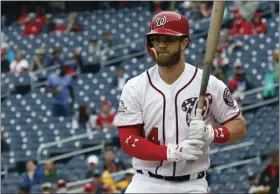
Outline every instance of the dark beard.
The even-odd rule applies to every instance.
[[[158,65],[158,66],[165,67],[169,67],[174,66],[179,63],[181,57],[181,53],[180,44],[178,50],[169,55],[167,59],[166,57],[166,56],[162,57],[161,58],[159,53],[157,60],[156,61]],[[166,59],[164,59],[165,57]]]

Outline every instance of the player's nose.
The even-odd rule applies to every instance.
[[[161,40],[162,41],[159,41],[158,47],[161,48],[166,48],[167,46],[166,42]]]

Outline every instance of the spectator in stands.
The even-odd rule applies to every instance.
[[[253,86],[252,85],[249,81],[246,76],[246,73],[244,72],[238,72],[240,73],[236,73],[234,78],[228,83],[228,87],[231,91],[232,93],[236,91],[242,92],[245,91],[252,89]]]
[[[31,191],[29,187],[23,186],[21,185],[19,189],[19,190],[18,194],[30,194],[30,190]]]
[[[2,131],[1,134],[1,152],[7,152],[11,149],[10,148],[9,144],[5,141],[4,136]]]
[[[248,194],[266,193],[267,193],[267,192],[269,188],[270,187],[258,186],[258,177],[253,173],[249,173],[248,178],[248,183],[249,189]]]
[[[88,178],[93,177],[94,173],[98,170],[98,166],[99,160],[97,156],[96,155],[92,155],[88,157],[87,161],[88,165],[88,169],[86,173],[86,178]]]
[[[110,48],[114,45],[113,44],[112,38],[109,32],[104,32],[103,35],[103,39],[102,48],[103,46],[102,50],[109,48]]]
[[[28,10],[26,6],[22,6],[21,9],[21,14],[17,20],[17,23],[20,24],[24,24],[26,20],[28,17]]]
[[[59,194],[67,194],[68,193],[67,184],[66,186],[66,181],[63,179],[59,179],[58,181],[57,179],[56,186],[56,193]]]
[[[113,189],[110,185],[106,184],[103,184],[102,189],[102,194],[107,194],[116,193],[117,191],[118,190],[114,191]]]
[[[259,34],[265,34],[267,32],[267,28],[266,24],[262,22],[262,14],[260,12],[256,12],[254,16],[252,25],[251,26],[252,30],[252,34],[254,35]]]
[[[200,8],[200,13],[201,13],[203,17],[209,17],[211,14],[211,8],[208,3],[209,2],[200,2],[200,6],[199,4]]]
[[[53,18],[51,14],[46,14],[46,22],[44,26],[43,24],[42,31],[44,33],[50,33],[54,31],[56,25],[55,24],[53,20]]]
[[[99,64],[100,63],[101,49],[101,45],[97,38],[95,36],[91,38],[89,43],[88,50],[89,55],[93,57],[93,60],[95,64]]]
[[[44,9],[43,11],[42,7],[38,6],[36,8],[36,20],[40,25],[41,23],[41,26],[45,25],[47,22],[47,18],[45,14],[44,13]]]
[[[240,13],[236,13],[234,17],[235,21],[232,24],[231,30],[230,31],[230,35],[233,36],[237,36],[250,35],[252,34],[251,29],[251,27],[248,21],[245,20]]]
[[[259,185],[266,187],[268,186],[269,188],[268,194],[274,194],[278,192],[277,190],[279,185],[279,152],[278,148],[270,151],[268,160],[269,160],[268,164],[265,168],[261,173],[259,181]]]
[[[110,172],[116,172],[117,167],[116,166],[115,160],[116,156],[114,149],[110,147],[106,147],[108,148],[105,148],[104,154],[105,162],[105,169],[109,171]]]
[[[39,184],[42,179],[43,179],[43,175],[40,170],[41,170],[39,166],[38,168],[32,160],[28,160],[25,165],[26,167],[26,172],[24,174],[23,181],[23,185],[31,189],[33,185]]]
[[[6,57],[5,52],[4,53],[3,49],[1,49],[1,73],[8,73],[10,69],[9,64],[10,66],[10,63]]]
[[[101,108],[101,112],[98,116],[96,122],[96,127],[101,128],[111,128],[116,127],[113,124],[114,119],[116,114],[111,112],[111,105],[109,101],[105,100],[102,103]]]
[[[226,78],[225,73],[221,70],[219,69],[215,71],[215,77],[217,77],[217,78],[225,83],[226,82]]]
[[[52,55],[52,56],[50,59],[49,57],[46,65],[48,67],[56,65],[60,65],[59,66],[63,65],[64,61],[61,56],[61,50],[58,48],[53,48]]]
[[[240,13],[244,19],[248,22],[251,22],[253,17],[254,17],[254,14],[258,8],[260,4],[260,2],[248,1],[235,1],[233,7],[232,5],[231,10],[235,12],[236,13]]]
[[[227,29],[223,29],[221,32],[220,38],[221,36],[221,41],[218,45],[218,47],[221,47],[223,51],[223,55],[224,54],[227,56],[231,54],[234,50],[242,48],[244,45],[244,43],[242,41],[238,40],[235,39],[230,37],[229,35],[229,31]]]
[[[279,49],[275,49],[272,54],[273,62],[272,61],[274,68],[275,75],[276,77],[276,81],[279,82],[280,70],[280,60],[279,62],[280,53]]]
[[[58,74],[54,73],[49,76],[47,82],[46,87],[48,92],[52,93],[53,97],[53,116],[69,116],[71,112],[71,107],[73,106],[75,97],[74,96],[73,81],[71,76],[67,75],[66,76],[67,67],[63,65],[61,66],[60,67],[60,73]]]
[[[268,64],[268,69],[267,69],[265,74],[263,83],[264,83],[265,88],[263,92],[263,99],[269,99],[275,97],[276,97],[277,94],[276,87],[271,87],[272,85],[276,83],[276,72],[274,70],[273,65],[271,60]]]
[[[5,55],[5,57],[9,62],[10,63],[16,59],[14,58],[16,58],[13,50],[11,49],[10,48],[8,44],[4,42],[1,44],[1,54]]]
[[[133,168],[130,168],[126,170],[125,174],[125,178],[117,183],[116,185],[117,189],[121,191],[121,193],[123,193],[124,194],[126,189],[127,189],[128,185],[131,183],[132,179],[136,172],[135,171]]]
[[[95,192],[95,188],[93,184],[89,183],[88,183],[83,186],[84,188],[84,193],[87,194],[91,194],[95,193],[94,190]]]
[[[110,174],[118,171],[117,162],[119,161],[115,160],[116,156],[115,151],[114,152],[113,148],[107,147],[104,152],[105,162],[104,170],[102,174],[103,179],[103,183],[111,186],[114,193],[117,189],[116,188],[116,183],[114,179]]]
[[[225,73],[227,72],[229,63],[229,60],[223,52],[222,54],[223,49],[221,45],[218,45],[217,49],[216,50],[216,55],[213,61],[213,64],[215,68],[220,70]]]
[[[64,25],[63,19],[57,19],[53,22],[55,23],[55,27],[53,31],[51,32],[58,34],[59,34],[63,33],[66,29]]]
[[[32,57],[31,63],[29,68],[29,72],[32,72],[38,70],[43,70],[47,63],[47,56],[45,54],[45,48],[41,47],[42,48],[36,49],[35,53],[36,55]]]
[[[44,176],[42,182],[43,183],[47,183],[56,184],[57,181],[61,179],[65,179],[64,178],[61,172],[60,172],[56,169],[55,165],[52,161],[48,160],[45,163],[44,172]]]
[[[49,1],[48,12],[55,14],[65,12],[65,6],[66,2],[62,1]]]
[[[29,65],[26,59],[24,59],[22,55],[22,51],[21,50],[17,50],[16,54],[16,58],[15,60],[11,62],[10,67],[10,72],[13,73],[20,73],[27,72],[29,67]]]
[[[67,60],[66,60],[65,64],[69,66],[68,73],[68,74],[72,74],[75,73],[80,72],[84,64],[83,60],[81,56],[81,51],[80,49],[76,49],[69,55],[71,55],[69,59]],[[75,76],[76,78],[76,75]]]
[[[120,158],[115,158],[114,162],[116,166],[116,168],[114,172],[118,172],[124,170],[125,170],[125,165],[122,160],[118,159]],[[114,176],[114,180],[115,182],[119,182],[120,180],[124,179],[124,175],[122,174],[120,175],[118,175]]]
[[[45,182],[41,184],[41,190],[42,194],[52,194],[54,190],[53,185],[53,183],[49,182]]]
[[[244,72],[242,70],[242,64],[240,59],[238,57],[234,62],[234,72],[235,74],[240,73]]]
[[[153,1],[153,11],[156,13],[161,11],[162,10],[161,7],[162,2],[160,1]]]
[[[94,114],[91,113],[90,108],[88,105],[80,105],[79,110],[79,112],[77,116],[72,121],[72,127],[73,129],[84,128],[91,130],[93,130],[96,126],[96,122],[97,116],[94,112]]]
[[[128,74],[125,73],[125,69],[122,67],[120,68],[119,69],[117,73],[117,76],[114,78],[112,83],[113,87],[115,87],[119,90],[121,91],[123,88],[125,84],[128,80],[129,78]]]
[[[82,32],[83,30],[82,26],[77,22],[77,15],[78,17],[77,13],[71,13],[69,14],[68,15],[68,22],[67,27],[65,31],[66,32]]]
[[[102,194],[103,181],[102,180],[102,172],[100,170],[96,170],[93,174],[93,184],[95,188],[95,194]]]
[[[38,22],[37,22],[35,13],[29,13],[27,20],[25,24],[24,30],[22,34],[27,36],[28,35],[36,35],[40,34],[40,33],[42,29],[42,24]]]

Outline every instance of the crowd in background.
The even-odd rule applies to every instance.
[[[73,105],[75,101],[75,79],[84,64],[80,49],[73,49],[69,56],[62,56],[60,48],[53,48],[50,54],[46,51],[49,49],[43,47],[36,49],[35,53],[30,62],[26,60],[21,50],[13,51],[7,43],[1,43],[1,69],[2,73],[19,73],[39,71],[55,65],[59,66],[59,73],[54,73],[48,76],[46,84],[47,92],[51,93],[53,97],[53,116],[57,117],[62,116],[73,116],[72,125],[73,129],[77,130],[82,127],[91,130],[101,128],[115,128],[114,121],[115,114],[112,110],[111,103],[105,99],[102,103],[99,114],[89,108],[89,105],[80,105],[78,112],[73,112]],[[234,64],[229,64],[229,57],[231,53],[237,50],[242,51],[245,45],[242,41],[237,41],[234,37],[262,34],[267,33],[267,28],[266,24],[262,22],[262,15],[258,10],[259,3],[253,2],[245,1],[243,2],[234,2],[232,7],[226,9],[224,17],[227,18],[233,14],[233,21],[229,29],[224,28],[221,32],[220,43],[218,44],[214,61],[214,73],[218,78],[226,83],[233,94],[236,100],[240,101],[240,93],[256,87],[247,77],[241,60],[237,58]],[[130,182],[132,177],[136,173],[133,169],[126,167],[120,160],[116,159],[114,149],[108,148],[104,152],[105,160],[105,166],[100,166],[98,157],[94,155],[88,157],[88,170],[85,176],[87,178],[94,178],[92,182],[84,185],[83,189],[85,193],[106,193],[116,192],[123,193]],[[68,14],[67,22],[57,18],[52,18],[52,14],[46,13],[42,7],[37,7],[34,12],[30,12],[26,7],[22,7],[21,14],[16,21],[19,25],[23,26],[22,36],[35,36],[41,33],[67,33],[71,32],[78,33],[83,31],[83,27],[77,20],[78,12],[72,12]],[[48,161],[43,165],[37,165],[32,161],[27,161],[21,189],[20,193],[28,193],[33,185],[40,184],[42,192],[47,193],[67,193],[67,179],[52,161]],[[184,14],[191,22],[210,17],[212,5],[212,2],[191,2],[187,1],[178,3],[174,1],[168,2],[160,1],[156,1],[151,4],[151,8],[155,13],[166,8],[174,10],[179,7],[184,9]],[[279,81],[279,74],[280,70],[279,57],[279,49],[275,49],[271,55],[272,60],[268,62],[268,68],[263,83],[267,88],[263,94],[264,98],[268,99],[276,96],[276,89],[269,86]],[[258,189],[266,189],[267,184],[275,184],[275,169],[279,167],[275,163],[275,152],[267,168],[263,171],[259,180],[254,176],[249,177],[249,184],[252,188],[250,192],[254,193]],[[94,35],[90,40],[88,51],[97,61],[100,56],[103,49],[109,48],[114,45],[109,32],[103,33],[103,41],[102,45]],[[113,86],[117,89],[121,91],[129,77],[123,68],[119,68],[113,80]],[[111,177],[110,174],[121,170],[126,170],[125,174],[121,176]],[[227,73],[230,66],[234,68],[234,75],[230,75],[231,79],[228,79]],[[271,175],[271,182],[267,181],[263,178],[265,173]],[[61,5],[57,5],[57,9],[62,9]],[[6,142],[1,140],[1,144]],[[267,169],[274,169],[270,171]]]

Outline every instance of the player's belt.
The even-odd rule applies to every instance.
[[[154,178],[161,179],[169,181],[178,182],[185,182],[183,181],[195,180],[193,179],[191,179],[191,175],[177,176],[163,176],[155,174],[151,172],[147,172],[149,176]],[[204,171],[197,173],[197,175],[195,179],[199,179],[203,178],[205,176],[206,172]],[[142,170],[137,170],[137,173],[144,174]]]

